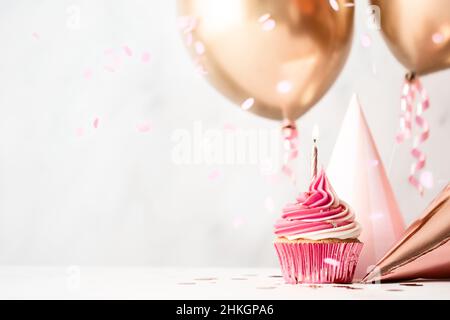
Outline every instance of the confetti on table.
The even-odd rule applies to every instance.
[[[80,127],[76,129],[75,132],[77,137],[82,137],[84,134],[84,129]]]
[[[126,45],[124,45],[123,48],[124,51],[127,56],[131,57],[133,54],[131,49]]]
[[[151,126],[149,122],[147,121],[145,121],[141,123],[136,126],[137,131],[141,133],[146,133],[150,131],[151,130]]]
[[[210,281],[217,280],[217,278],[213,277],[202,277],[204,278],[199,278],[193,279],[196,281]]]
[[[232,222],[233,227],[236,229],[240,228],[243,224],[244,226],[245,220],[241,217],[235,217]]]
[[[217,169],[214,169],[209,173],[208,178],[211,182],[212,181],[218,180],[221,176],[221,171]]]
[[[242,110],[248,110],[253,106],[255,101],[254,98],[249,98],[245,100],[241,105]]]
[[[367,48],[371,46],[372,42],[370,35],[366,34],[363,34],[361,37],[361,43],[362,47]]]
[[[141,56],[141,61],[144,63],[148,63],[150,60],[151,56],[149,52],[143,52]]]
[[[404,291],[401,289],[388,289],[385,291],[397,292]]]
[[[336,286],[332,286],[338,288],[343,288],[351,290],[360,290],[364,289],[360,287],[355,287],[347,285],[334,285]]]
[[[428,189],[429,189],[433,188],[434,182],[433,176],[432,172],[428,171],[425,171],[421,173],[420,177],[420,181],[423,186]]]
[[[92,78],[93,72],[91,69],[86,69],[83,73],[83,77],[86,79],[90,79]]]
[[[99,124],[99,118],[95,118],[93,122],[93,126],[96,130],[98,128]]]
[[[329,3],[333,10],[335,11],[339,11],[339,5],[337,1],[335,0],[329,0]]]
[[[284,80],[282,81],[280,81],[277,85],[277,91],[280,93],[285,94],[291,91],[292,89],[292,83],[290,81]]]

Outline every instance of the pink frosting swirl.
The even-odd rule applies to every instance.
[[[360,234],[361,230],[360,226],[355,220],[354,212],[346,203],[339,199],[330,184],[323,169],[313,180],[308,191],[303,193],[297,198],[297,202],[293,204],[288,204],[283,210],[282,218],[275,223],[275,234],[281,237],[285,237],[291,240],[301,238],[313,240],[328,239],[334,238],[339,239],[350,239],[357,238]]]

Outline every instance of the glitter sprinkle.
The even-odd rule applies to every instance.
[[[437,32],[432,35],[432,40],[435,44],[439,44],[443,43],[445,39],[443,34],[439,32]]]
[[[124,47],[123,45],[123,49],[126,55],[130,57],[132,56],[132,51],[129,47],[125,45]]]
[[[200,41],[196,41],[194,45],[195,49],[195,52],[199,55],[203,55],[205,52],[205,48],[204,44]]]
[[[292,83],[290,81],[284,80],[285,81],[280,81],[277,85],[277,91],[280,93],[285,94],[291,91],[292,89]]]
[[[367,48],[371,46],[372,42],[370,35],[366,34],[363,34],[361,37],[361,43],[362,47]]]
[[[143,52],[141,56],[141,61],[144,63],[148,63],[150,60],[151,56],[149,52]]]
[[[433,188],[434,182],[433,176],[432,172],[428,171],[424,171],[420,176],[420,181],[423,186],[428,189],[429,189]]]
[[[95,118],[93,122],[93,126],[96,130],[98,128],[99,124],[99,118]]]
[[[335,267],[339,266],[339,261],[336,260],[331,258],[325,258],[324,261],[324,263],[331,265]]]
[[[86,69],[85,71],[84,69],[83,76],[86,79],[91,79],[93,74],[93,71],[90,69]]]
[[[241,105],[241,108],[244,110],[248,110],[253,106],[255,101],[254,98],[250,98],[246,99]]]
[[[76,136],[78,137],[82,137],[84,134],[84,129],[80,127],[76,129],[75,132]]]
[[[337,1],[335,0],[329,0],[329,3],[333,10],[335,11],[339,11],[339,5]]]
[[[141,123],[136,126],[137,131],[141,133],[146,133],[150,131],[151,130],[151,126],[149,122],[147,121],[145,121]]]

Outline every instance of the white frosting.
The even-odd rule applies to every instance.
[[[290,240],[302,239],[313,240],[336,239],[354,239],[358,238],[361,232],[361,226],[357,221],[352,223],[345,226],[339,227],[307,233],[298,234],[290,236],[284,236]]]

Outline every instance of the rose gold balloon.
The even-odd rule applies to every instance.
[[[182,32],[194,60],[210,82],[220,91],[243,108],[262,116],[274,119],[297,119],[321,98],[334,82],[341,70],[349,53],[352,38],[354,7],[344,6],[349,0],[337,0],[331,3],[326,0],[178,0],[178,7]]]
[[[420,278],[431,279],[450,279],[450,184],[448,184],[440,194],[433,201],[425,211],[422,217],[414,222],[406,231],[402,238],[377,264],[375,268],[363,279],[363,282],[384,281],[400,281]]]
[[[408,69],[420,75],[423,75],[450,67],[450,0],[370,0],[373,5],[379,6],[380,10],[380,19],[382,32],[388,46],[399,61]]]

